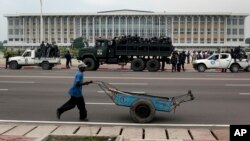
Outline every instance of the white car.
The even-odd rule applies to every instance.
[[[22,56],[17,56],[9,58],[8,64],[9,64],[10,69],[21,69],[23,65],[24,66],[39,66],[43,68],[41,69],[47,70],[51,69],[56,65],[60,64],[61,63],[60,58],[52,58],[54,57],[48,58],[40,58],[36,57],[36,52],[37,51],[28,49],[27,51],[26,49]]]
[[[215,53],[206,59],[202,59],[196,60],[193,62],[193,68],[198,71],[200,72],[204,72],[208,69],[228,69],[232,72],[237,72],[241,69],[243,69],[249,72],[250,72],[250,67],[246,58],[242,58],[241,60],[232,58],[231,54],[229,53]]]

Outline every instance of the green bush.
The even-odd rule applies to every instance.
[[[67,51],[71,51],[70,52],[72,56],[72,58],[74,58],[78,56],[78,50],[74,48],[64,47],[59,47],[60,52],[62,57],[64,57],[64,55]]]
[[[14,56],[21,56],[23,54],[24,50],[3,50],[1,51],[5,54],[4,55],[8,53],[13,57]]]

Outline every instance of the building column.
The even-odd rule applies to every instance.
[[[88,42],[89,38],[88,28],[89,22],[88,21],[88,17],[86,17],[86,26],[85,24],[86,28],[86,39]]]
[[[101,24],[101,15],[99,18],[99,36],[100,38],[102,34],[100,33],[102,33],[101,26],[102,22]]]
[[[220,27],[221,23],[221,17],[219,15],[218,22],[218,26],[219,24],[218,28],[218,32],[217,41],[217,45],[219,43],[220,44],[221,30],[221,25]]]
[[[119,36],[121,36],[121,16],[119,16],[119,30],[118,28],[119,32]]]
[[[161,33],[161,25],[160,27],[161,23],[161,20],[160,22],[161,18],[159,15],[159,28],[158,32],[159,30],[158,37],[160,37]]]
[[[174,33],[173,35],[174,31],[174,16],[172,16],[171,26],[172,30],[171,36],[172,40],[174,39]],[[171,41],[173,42],[175,41]]]
[[[201,35],[200,33],[201,25],[200,19],[201,20],[200,16],[198,16],[198,43],[200,43],[200,39]]]
[[[191,43],[194,43],[194,34],[193,36],[194,30],[194,16],[191,16],[191,26],[192,24],[191,31]]]
[[[48,19],[48,42],[51,43],[51,20],[49,16]]]
[[[127,15],[126,18],[126,37],[128,35],[127,32],[128,27],[127,22]]]
[[[57,39],[57,22],[56,17],[53,18],[54,22],[54,40],[56,43]]]
[[[60,38],[61,38],[60,42],[63,43],[63,31],[64,33],[63,29],[64,31],[63,26],[63,19],[64,18],[60,17],[60,27],[61,33]]]
[[[208,36],[207,31],[208,27],[207,22],[207,16],[205,16],[205,28],[206,30],[204,32],[205,36],[204,40],[204,44],[208,43],[207,42],[207,34]]]
[[[134,36],[134,16],[132,16],[132,36]]]
[[[36,39],[36,43],[39,43],[39,39],[38,34],[39,36],[38,24],[38,20],[37,17],[35,22],[36,24],[36,28],[35,26],[36,30],[36,37],[35,35]]]
[[[73,20],[73,38],[76,39],[76,17],[74,17]]]
[[[152,15],[152,31],[151,35],[153,38],[154,34],[154,24],[153,26],[154,22],[154,17]]]
[[[180,43],[180,21],[181,17],[179,15],[178,20],[178,43]]]
[[[23,42],[26,43],[26,37],[25,39],[26,35],[25,37],[26,33],[26,32],[25,28],[26,30],[25,26],[25,18],[21,19],[23,20]]]
[[[80,37],[82,37],[82,17],[80,17]]]
[[[145,34],[148,39],[148,27],[147,20],[147,16],[145,16],[146,28]]]
[[[70,27],[69,29],[69,17],[67,17],[67,44],[69,40]]]
[[[226,15],[225,20],[224,26],[225,24],[224,29],[225,27],[224,32],[224,44],[227,43],[227,34],[228,36],[227,31],[227,27],[228,29],[227,23],[228,17]]]
[[[108,17],[106,15],[106,24],[105,22],[106,26],[106,32],[105,30],[106,34],[106,38],[107,40],[108,33],[107,29],[108,31]]]
[[[32,35],[33,35],[32,21],[31,17],[29,17],[29,28],[28,26],[29,30],[29,43],[33,43]],[[15,43],[15,38],[13,39],[14,41]],[[15,29],[13,32],[15,33]],[[15,21],[14,22],[15,24]]]
[[[185,27],[184,31],[185,35],[185,40],[184,38],[185,41],[183,42],[187,43],[187,15],[185,18]]]
[[[212,20],[211,25],[212,23],[211,34],[211,45],[213,43],[214,37],[214,16],[210,19]]]
[[[165,35],[166,37],[169,36],[168,33],[168,18],[169,17],[165,16],[165,33],[166,31]]]
[[[95,43],[95,19],[93,15],[92,20],[92,42]]]
[[[141,18],[142,17],[138,16],[139,18],[139,22],[138,20],[139,24],[138,26],[139,30],[139,38],[141,35]]]
[[[114,31],[115,33],[114,29],[115,27],[114,20],[114,16],[112,16],[112,38],[114,38]]]

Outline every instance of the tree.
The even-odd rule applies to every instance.
[[[87,46],[83,38],[84,37],[81,37],[77,38],[73,41],[72,46],[73,48],[78,49],[82,48]]]
[[[246,38],[245,42],[247,45],[248,43],[250,48],[250,39],[250,38]]]
[[[0,49],[3,49],[3,44],[0,40]]]

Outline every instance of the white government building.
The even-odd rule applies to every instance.
[[[125,10],[121,10],[105,11],[94,13],[44,13],[42,17],[43,19],[43,41],[51,43],[51,42],[55,42],[60,46],[70,46],[72,42],[75,38],[82,37],[89,41],[90,45],[94,45],[95,38],[104,38],[111,39],[114,37],[125,35],[137,35],[145,38],[165,36],[171,37],[174,45],[178,48],[210,48],[239,46],[247,46],[245,43],[245,18],[249,15],[242,13],[179,13],[159,12],[132,10],[123,9]],[[8,21],[8,43],[5,45],[11,47],[16,47],[39,46],[41,42],[40,35],[40,31],[41,27],[40,22],[40,13],[30,13],[28,14],[9,14],[5,15]]]

